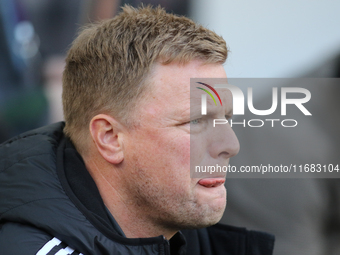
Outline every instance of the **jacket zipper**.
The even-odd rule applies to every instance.
[[[164,244],[163,248],[164,246],[164,254],[167,255],[171,255],[170,252],[170,245],[169,240],[167,240],[163,235]]]

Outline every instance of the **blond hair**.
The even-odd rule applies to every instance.
[[[64,131],[80,151],[85,147],[89,123],[94,116],[100,113],[110,114],[122,122],[126,123],[145,90],[145,80],[150,72],[152,65],[157,62],[165,65],[174,62],[185,64],[194,59],[201,60],[205,63],[225,63],[228,51],[224,39],[212,31],[207,29],[185,17],[181,17],[166,13],[162,8],[141,7],[137,9],[130,6],[124,6],[120,14],[113,18],[99,23],[86,26],[72,44],[66,59],[66,65],[63,75],[63,106],[66,125]]]

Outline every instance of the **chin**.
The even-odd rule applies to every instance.
[[[222,217],[223,213],[221,216],[212,218],[208,218],[203,219],[200,221],[193,222],[190,224],[185,225],[180,229],[196,229],[205,228],[214,225],[219,222]]]
[[[202,214],[201,215],[202,221],[210,220],[213,222],[217,223],[222,217],[226,207],[226,194],[224,193],[222,194],[221,195],[217,197],[213,197],[209,199],[205,198],[200,200],[200,202],[202,210],[201,209]]]
[[[184,228],[191,229],[195,229],[208,227],[214,225],[220,221],[223,215],[225,208],[225,204],[224,202],[224,206],[215,208],[208,208],[206,207],[197,214],[195,216],[191,217],[191,220],[187,222],[189,224],[185,224]]]
[[[210,205],[210,207],[202,216],[201,222],[206,226],[210,226],[215,224],[219,222],[221,219],[225,210],[226,206],[226,201],[225,199],[221,199],[218,201],[214,201],[214,204]]]

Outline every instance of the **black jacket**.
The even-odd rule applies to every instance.
[[[268,234],[218,224],[204,229],[179,231],[169,242],[162,236],[150,238],[126,238],[113,218],[108,212],[101,198],[98,190],[93,180],[87,171],[81,157],[67,138],[63,134],[63,123],[58,123],[28,132],[6,142],[0,146],[0,255],[24,255],[79,254],[87,255],[130,254],[179,254],[208,255],[212,254],[233,255],[271,255],[273,250],[274,237]]]

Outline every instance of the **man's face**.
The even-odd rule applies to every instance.
[[[190,78],[226,78],[225,72],[221,64],[210,64],[204,65],[199,61],[193,61],[183,66],[174,63],[167,65],[158,64],[154,67],[147,90],[146,98],[139,103],[136,115],[138,126],[132,129],[124,141],[124,161],[126,172],[126,190],[130,193],[131,202],[135,204],[149,220],[155,224],[176,230],[186,228],[196,228],[208,226],[217,223],[222,216],[226,203],[226,190],[222,182],[212,185],[202,185],[205,181],[198,178],[190,178],[190,136],[195,136],[195,148],[191,147],[195,153],[191,153],[191,161],[199,164],[208,162],[214,164],[227,165],[230,157],[236,155],[239,149],[238,140],[229,125],[220,125],[217,132],[213,132],[212,125],[200,125],[200,120],[190,119],[190,110],[200,111],[200,108],[190,109]],[[210,117],[221,118],[232,113],[232,97],[228,89],[219,92],[224,106],[214,113]],[[196,125],[191,130],[190,134],[190,125]]]

